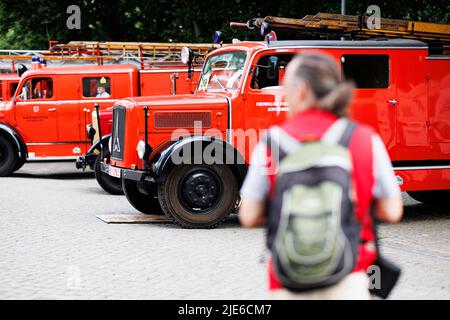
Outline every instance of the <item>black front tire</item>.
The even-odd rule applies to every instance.
[[[122,179],[122,188],[127,199],[134,208],[142,213],[147,214],[154,214],[159,215],[164,214],[162,210],[157,196],[156,187],[148,184],[139,188],[138,182],[126,179]],[[146,193],[143,193],[140,189],[145,188]]]
[[[18,169],[16,169],[19,159],[18,155],[14,147],[9,140],[2,136],[0,136],[0,177],[7,176]]]
[[[23,159],[18,158],[18,161],[17,161],[13,171],[15,172],[16,171],[20,170],[22,168],[26,161]]]
[[[103,189],[104,190],[110,194],[115,195],[123,195],[124,193],[122,187],[122,182],[120,178],[116,178],[108,175],[108,174],[101,171],[101,161],[102,163],[101,155],[98,155],[95,162],[94,167],[94,171],[95,177],[98,183]]]
[[[430,190],[428,191],[418,191],[408,192],[409,195],[415,200],[421,202],[425,204],[434,205],[441,205],[448,204],[448,199],[450,195],[450,190]]]
[[[172,168],[165,179],[158,187],[158,194],[162,208],[167,217],[183,228],[214,228],[221,224],[234,209],[238,198],[238,182],[229,166],[223,165],[179,165]]]

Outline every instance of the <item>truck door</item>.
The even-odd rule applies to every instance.
[[[429,139],[431,143],[450,143],[450,71],[450,60],[448,56],[433,56],[431,57],[427,57],[426,64],[428,83],[428,95],[429,125],[430,135]]]
[[[244,87],[245,92],[244,97],[245,101],[244,110],[244,127],[248,134],[248,139],[250,139],[250,133],[254,131],[259,134],[261,129],[266,129],[272,125],[282,122],[285,118],[288,110],[287,106],[281,86],[286,66],[295,54],[271,54],[267,53],[254,59],[252,70]],[[268,71],[269,59],[277,57],[277,69],[275,75],[269,76]],[[251,140],[247,140],[245,154],[250,154],[254,144]]]
[[[412,161],[428,159],[433,159],[433,152],[430,147],[429,134],[429,114],[427,96],[427,82],[425,58],[429,51],[425,49],[410,49],[408,50],[398,50],[398,60],[399,72],[397,80],[397,96],[398,102],[395,107],[397,127],[396,138],[397,142],[396,149],[396,161]]]
[[[36,77],[25,80],[17,92],[15,99],[15,108],[17,125],[21,132],[23,132],[26,143],[32,145],[39,145],[56,143],[58,135],[57,116],[57,107],[53,92],[53,77]]]
[[[82,145],[80,136],[81,126],[79,110],[79,96],[80,86],[78,82],[79,76],[76,74],[59,74],[57,78],[61,94],[58,109],[58,142],[61,146],[60,151],[69,156],[77,155],[82,152]]]
[[[391,157],[394,157],[396,142],[396,118],[397,90],[396,86],[397,66],[395,59],[385,53],[356,54],[352,53],[339,55],[341,62],[342,72],[346,79],[352,80],[355,85],[354,96],[350,108],[350,116],[356,120],[372,126],[380,135],[386,146]]]

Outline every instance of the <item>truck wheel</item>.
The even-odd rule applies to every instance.
[[[19,159],[14,147],[5,137],[0,136],[0,177],[8,175],[15,171],[16,166]]]
[[[143,193],[138,186],[138,182],[126,179],[122,179],[122,188],[127,199],[134,208],[141,212],[145,214],[155,214],[159,215],[163,214],[157,195],[156,188],[148,185],[146,186],[146,190],[148,194]]]
[[[113,195],[123,195],[124,193],[122,187],[122,183],[121,179],[109,176],[108,174],[101,171],[101,161],[102,163],[101,155],[98,155],[96,159],[94,167],[94,171],[95,177],[99,185],[107,192]]]
[[[18,161],[17,161],[13,171],[14,172],[22,168],[26,161],[22,159],[18,158]]]
[[[415,200],[426,204],[435,205],[441,205],[445,203],[445,202],[448,203],[448,198],[450,195],[450,190],[432,190],[428,191],[420,191],[408,192],[409,195]]]
[[[229,167],[225,165],[180,165],[173,168],[169,173],[164,181],[158,187],[158,193],[161,205],[166,216],[182,227],[185,228],[214,228],[224,221],[226,217],[231,213],[236,204],[238,196],[238,184],[233,173]]]

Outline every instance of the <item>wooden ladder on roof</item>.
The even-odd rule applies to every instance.
[[[155,66],[168,66],[180,63],[180,57],[181,49],[186,46],[193,50],[198,57],[202,57],[220,46],[216,44],[178,43],[129,42],[108,42],[86,41],[72,41],[66,44],[60,44],[54,41],[50,41],[48,50],[0,50],[0,60],[5,60],[18,62],[31,61],[33,56],[38,56],[43,58],[48,61],[77,62],[96,62],[100,65],[107,61],[114,62],[119,62],[134,61],[139,63],[142,69],[146,69]]]
[[[65,56],[77,56],[90,55],[99,57],[106,60],[131,59],[140,60],[142,65],[144,62],[150,63],[179,62],[182,47],[188,47],[194,51],[197,56],[203,56],[220,46],[216,44],[200,43],[169,43],[147,42],[108,42],[86,41],[72,41],[66,44],[59,44],[51,45],[49,51],[51,54]]]
[[[319,13],[315,15],[307,15],[301,19],[288,18],[269,16],[262,18],[255,18],[250,20],[246,23],[229,23],[233,27],[245,27],[250,29],[259,28],[265,23],[273,30],[286,30],[310,35],[347,37],[353,39],[384,38],[403,38],[420,40],[437,44],[450,48],[450,25],[434,23],[405,20],[380,18],[380,28],[373,28],[368,24],[369,16],[348,15],[324,13]]]

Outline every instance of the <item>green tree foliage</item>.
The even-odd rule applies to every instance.
[[[254,31],[229,29],[229,21],[244,22],[253,17],[263,17],[269,15],[300,18],[307,14],[314,14],[318,12],[340,12],[340,1],[300,0],[263,1],[249,0],[195,0],[191,1],[171,0],[149,1],[125,0],[84,0],[80,1],[68,0],[57,1],[15,0],[1,0],[0,5],[0,48],[9,49],[45,49],[49,40],[58,40],[62,42],[73,40],[122,41],[140,41],[211,42],[214,30],[223,30],[229,42],[234,37],[241,39],[260,39]],[[450,23],[450,2],[446,0],[427,0],[365,1],[347,0],[347,14],[364,14],[368,5],[375,4],[380,6],[383,17],[443,23]],[[69,30],[66,26],[66,21],[69,16],[66,12],[68,5],[77,4],[81,9],[81,30]]]

